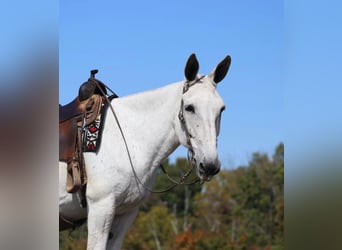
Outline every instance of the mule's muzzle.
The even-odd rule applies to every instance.
[[[200,178],[204,181],[210,181],[213,176],[219,173],[220,169],[220,164],[206,164],[200,163],[199,166],[199,172]]]

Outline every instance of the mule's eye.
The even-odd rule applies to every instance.
[[[186,111],[193,113],[195,113],[195,109],[193,105],[187,105],[185,108]]]

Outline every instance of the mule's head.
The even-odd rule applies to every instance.
[[[187,61],[185,68],[185,80],[183,89],[183,93],[179,115],[180,127],[178,134],[181,143],[188,148],[193,155],[193,159],[196,165],[197,174],[201,181],[208,181],[220,171],[220,162],[218,158],[217,145],[217,139],[220,129],[221,114],[225,108],[224,102],[218,93],[216,89],[217,84],[226,76],[231,62],[230,55],[218,64],[216,68],[207,76],[202,76],[198,75],[199,65],[197,60],[195,54],[192,54]]]

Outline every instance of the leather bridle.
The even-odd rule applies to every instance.
[[[180,110],[178,116],[179,120],[181,123],[183,127],[185,134],[186,138],[186,142],[188,150],[188,161],[191,167],[190,169],[192,170],[196,164],[195,154],[193,148],[191,141],[191,140],[193,137],[189,131],[186,121],[184,117],[184,102],[182,97],[181,101]],[[182,94],[184,95],[189,89],[189,88],[197,83],[203,78],[206,77],[203,75],[201,75],[193,81],[187,81],[184,83],[183,90]]]

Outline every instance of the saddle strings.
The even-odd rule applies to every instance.
[[[181,121],[184,126],[185,124],[185,129],[188,142],[190,142],[188,152],[188,161],[190,165],[190,169],[180,178],[180,182],[175,180],[170,176],[162,165],[162,163],[160,166],[163,172],[167,177],[173,184],[169,187],[165,189],[156,191],[148,187],[144,184],[142,182],[139,178],[136,172],[133,164],[131,155],[129,150],[128,145],[121,126],[119,121],[109,99],[97,82],[98,81],[93,81],[102,93],[112,112],[124,142],[128,157],[133,174],[138,187],[139,189],[139,184],[148,191],[152,193],[163,193],[171,190],[178,185],[191,185],[201,181],[197,176],[193,181],[189,182],[185,182],[186,179],[190,174],[196,165],[196,161],[193,155],[193,152],[190,140],[188,136],[188,131],[186,127],[184,117]],[[189,87],[193,85],[194,83],[190,85],[186,82],[183,89],[183,94],[187,91]],[[114,94],[114,93],[108,86],[104,84],[104,86]],[[183,105],[183,101],[182,99],[180,114],[182,113]]]

